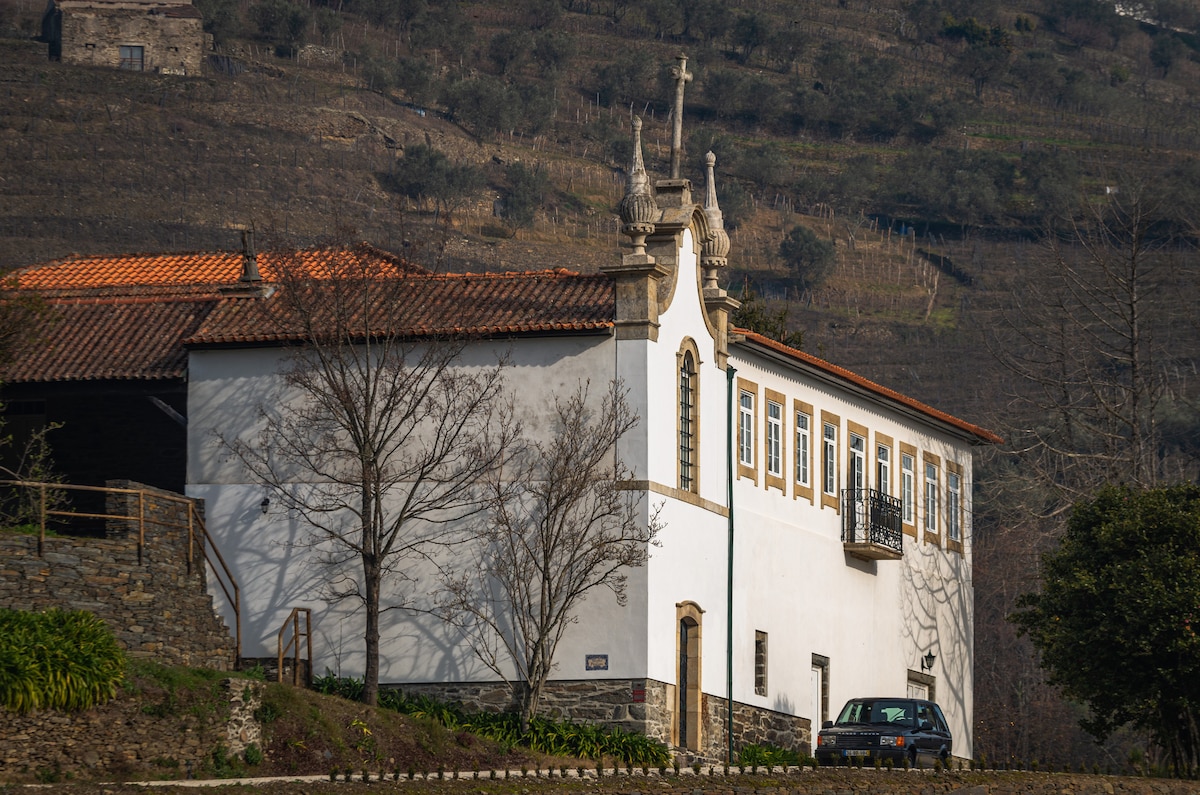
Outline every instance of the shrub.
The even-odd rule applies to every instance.
[[[101,619],[85,611],[63,611],[54,609],[39,613],[0,609],[0,706],[19,712],[42,708],[65,710],[87,709],[112,698],[124,677],[125,658],[111,632]]]

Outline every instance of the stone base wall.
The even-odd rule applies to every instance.
[[[151,657],[162,663],[227,670],[234,666],[236,653],[234,638],[214,609],[206,584],[206,565],[199,545],[194,548],[190,572],[188,565],[187,503],[177,501],[180,496],[125,481],[113,481],[109,487],[145,490],[144,542],[139,554],[139,522],[109,520],[105,538],[47,537],[40,556],[37,536],[0,533],[0,607],[31,611],[53,608],[89,611],[104,619],[130,657]],[[108,514],[139,515],[134,495],[109,494]]]
[[[811,720],[741,703],[733,702],[733,744],[734,752],[745,746],[755,744],[760,745],[767,744],[805,754],[811,754]],[[727,757],[728,741],[725,728],[728,720],[728,700],[706,694],[703,699],[704,717],[704,730],[702,738],[703,755],[709,759],[723,760]]]
[[[540,714],[555,719],[607,725],[640,732],[667,745],[672,745],[675,686],[655,680],[614,679],[557,681],[548,682],[542,697]],[[807,719],[735,702],[733,713],[733,746],[735,750],[751,744],[768,744],[806,754],[811,750],[811,722]],[[503,683],[434,683],[394,686],[405,693],[426,695],[442,701],[460,703],[469,711],[502,711],[515,709],[517,704],[512,689]],[[700,759],[724,760],[727,752],[727,700],[704,693],[702,703],[704,719],[701,748],[693,754]]]
[[[261,703],[263,684],[245,679],[222,680],[222,709],[213,716],[204,711],[182,710],[166,719],[145,712],[144,702],[119,691],[116,698],[91,710],[72,712],[41,710],[22,714],[0,710],[0,782],[13,782],[38,776],[99,778],[118,778],[150,768],[172,777],[183,777],[187,771],[201,772],[219,745],[232,755],[243,754],[248,745],[262,742],[261,728],[252,713]]]

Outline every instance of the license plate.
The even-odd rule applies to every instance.
[[[843,757],[865,757],[870,756],[871,751],[867,750],[843,750]]]

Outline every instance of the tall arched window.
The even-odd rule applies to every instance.
[[[696,483],[696,387],[697,376],[694,356],[691,350],[685,350],[680,358],[679,391],[679,487],[685,491],[695,491]]]

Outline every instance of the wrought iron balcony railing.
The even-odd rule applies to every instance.
[[[903,547],[901,501],[897,498],[872,489],[844,489],[842,493],[842,539],[847,552],[857,557],[874,560],[894,560],[902,557]]]

